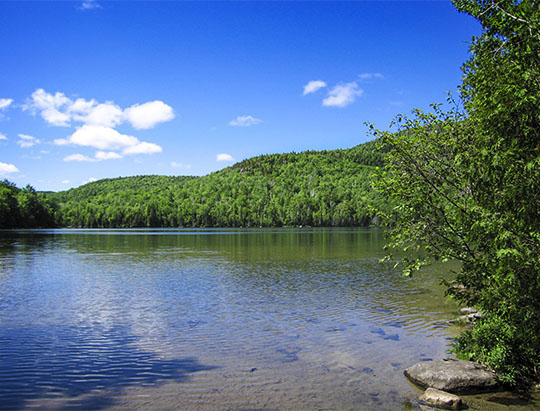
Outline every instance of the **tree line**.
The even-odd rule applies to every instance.
[[[366,226],[372,224],[376,215],[374,210],[384,203],[372,187],[371,177],[377,165],[382,165],[383,156],[371,142],[350,149],[264,155],[245,160],[223,170],[202,177],[140,176],[101,180],[59,193],[37,193],[29,186],[21,190],[5,181],[12,198],[0,197],[1,206],[7,209],[7,215],[20,217],[3,219],[3,228],[16,227],[79,227],[102,228],[157,227],[254,227],[309,226]],[[28,214],[27,196],[33,195],[34,215]]]

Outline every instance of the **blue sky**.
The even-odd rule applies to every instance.
[[[85,1],[0,1],[0,37],[4,46],[0,49],[0,176],[16,183],[20,187],[30,184],[39,190],[64,190],[100,178],[149,174],[176,175],[204,175],[255,155],[296,151],[347,148],[369,140],[364,122],[368,121],[385,130],[396,113],[408,113],[414,108],[427,109],[430,103],[445,101],[447,91],[455,91],[461,80],[461,65],[468,57],[468,42],[481,31],[476,20],[455,10],[450,1],[284,1]]]

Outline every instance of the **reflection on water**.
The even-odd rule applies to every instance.
[[[439,279],[450,274],[435,269],[408,279],[377,261],[382,255],[382,232],[376,230],[48,230],[0,232],[0,408],[11,409],[37,406],[54,409],[75,408],[233,409],[238,408],[301,409],[399,409],[417,394],[402,376],[403,369],[417,361],[444,357],[454,331],[444,324],[456,307],[444,299]]]

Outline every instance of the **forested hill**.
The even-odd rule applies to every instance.
[[[210,227],[311,226],[364,226],[372,223],[374,216],[372,206],[382,202],[371,186],[371,177],[375,166],[382,164],[382,154],[376,151],[374,143],[368,143],[348,149],[325,151],[263,155],[245,160],[217,172],[201,177],[140,176],[99,180],[67,191],[41,195],[54,217],[55,225],[63,227]]]

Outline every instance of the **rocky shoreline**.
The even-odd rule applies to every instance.
[[[416,385],[426,389],[419,399],[422,404],[441,409],[450,409],[457,410],[467,408],[466,403],[456,394],[468,393],[493,392],[501,387],[496,373],[486,366],[479,363],[451,358],[447,359],[421,362],[411,366],[404,371],[405,376]],[[449,322],[472,323],[483,314],[476,309],[467,307],[460,309],[460,317],[456,320]]]
[[[466,393],[489,392],[499,389],[500,385],[498,379],[495,373],[487,367],[479,363],[449,358],[450,359],[437,360],[418,363],[408,368],[404,372],[405,376],[415,384],[427,389],[420,398],[421,401],[431,406],[446,409],[463,409],[465,406],[462,399],[455,394]]]

